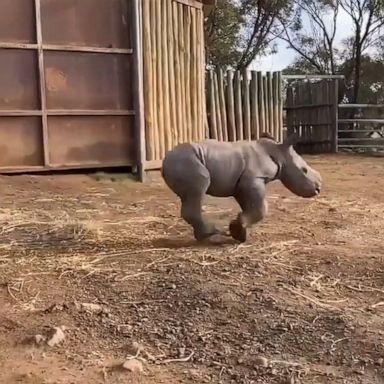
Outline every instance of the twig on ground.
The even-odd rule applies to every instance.
[[[208,262],[202,261],[204,262],[199,262],[194,260],[190,260],[191,262],[199,265],[204,267],[209,266],[211,266],[219,263],[220,261],[221,260],[217,260],[212,262]]]
[[[380,306],[384,306],[384,301],[381,301],[377,303],[370,306],[371,308],[375,308]]]
[[[260,248],[254,250],[253,252],[260,252],[265,251],[272,248],[288,246],[288,245],[292,245],[298,242],[298,240],[288,240],[290,241],[286,241],[276,242]],[[235,253],[238,249],[245,248],[253,247],[257,244],[243,245],[245,244],[241,244],[237,245],[231,249],[230,253]],[[280,248],[278,252],[282,251],[280,250]],[[243,255],[238,255],[241,256]]]
[[[269,360],[269,363],[274,364],[280,364],[293,367],[302,367],[303,365],[303,364],[295,362],[282,360]]]
[[[193,357],[194,353],[195,352],[191,352],[189,355],[183,358],[167,359],[160,361],[159,364],[166,364],[176,362],[187,362]]]
[[[14,296],[14,295],[11,290],[12,289],[8,283],[7,286],[7,290],[9,294],[12,298],[13,299],[17,302],[20,302],[20,300]]]
[[[324,277],[324,276],[325,275],[321,274],[317,276],[312,279],[310,283],[310,287],[315,287],[319,292],[321,289],[322,288],[320,282],[318,281]]]
[[[361,292],[375,292],[384,293],[384,290],[378,288],[365,286],[359,285],[358,287],[347,285],[344,286],[354,291]]]
[[[135,305],[144,304],[155,303],[159,303],[166,302],[166,300],[140,300],[138,301],[121,301],[122,304]]]
[[[145,275],[151,274],[151,272],[137,272],[139,273],[129,274],[131,275],[126,275],[119,280],[120,282],[133,278]]]
[[[171,255],[169,255],[165,257],[159,258],[151,262],[145,266],[144,267],[143,269],[147,269],[157,264],[161,263],[170,259],[173,255],[172,253]]]
[[[289,287],[285,285],[284,286],[285,288],[292,293],[305,299],[320,307],[328,309],[336,310],[340,310],[337,308],[322,302],[314,297],[308,296]]]

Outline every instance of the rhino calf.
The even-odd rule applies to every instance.
[[[290,191],[299,196],[309,198],[319,194],[322,182],[320,174],[309,166],[305,161],[293,148],[294,138],[289,138],[280,144],[265,134],[259,141],[220,142],[216,140],[206,140],[201,142],[180,144],[166,154],[162,164],[161,174],[166,184],[181,200],[181,215],[184,220],[193,227],[194,235],[197,240],[203,240],[221,232],[214,225],[206,220],[202,214],[202,201],[205,194],[217,197],[234,197],[242,210],[235,219],[229,223],[229,232],[234,239],[242,242],[246,241],[248,229],[265,218],[267,213],[266,190],[266,184],[274,180],[280,180]]]

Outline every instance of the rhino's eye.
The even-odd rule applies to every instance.
[[[308,173],[308,169],[305,167],[303,167],[302,170],[304,174],[307,174]]]

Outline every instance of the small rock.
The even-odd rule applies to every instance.
[[[376,365],[383,366],[384,362],[384,359],[382,358],[378,358],[376,363],[378,364]]]
[[[117,326],[118,333],[119,332],[123,334],[127,334],[131,332],[133,328],[133,326],[129,324],[121,324]]]
[[[94,303],[81,303],[80,305],[80,309],[83,311],[90,313],[95,313],[97,314],[106,312],[102,306],[98,304]]]
[[[137,355],[144,350],[144,347],[140,344],[137,342],[132,342],[132,344],[128,345],[127,349],[129,354],[133,355],[131,356]]]
[[[126,361],[122,364],[122,366],[123,368],[133,373],[142,373],[144,370],[142,362],[136,359],[131,359]]]
[[[179,358],[183,358],[185,355],[185,347],[181,347],[180,349],[179,347]]]
[[[264,367],[268,367],[268,359],[262,356],[257,356],[255,359],[255,365]]]
[[[53,334],[47,342],[48,346],[53,347],[61,343],[65,340],[65,335],[63,331],[62,327],[55,327],[51,330],[54,332]]]
[[[200,378],[201,376],[201,374],[198,369],[190,369],[189,371],[189,375],[193,378]]]
[[[46,337],[42,335],[38,334],[34,336],[34,342],[37,344],[35,345],[40,345],[46,342]]]

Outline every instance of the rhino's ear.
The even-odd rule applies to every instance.
[[[281,144],[283,148],[288,148],[292,146],[293,146],[299,142],[299,138],[298,135],[291,135],[285,139],[282,144]]]

